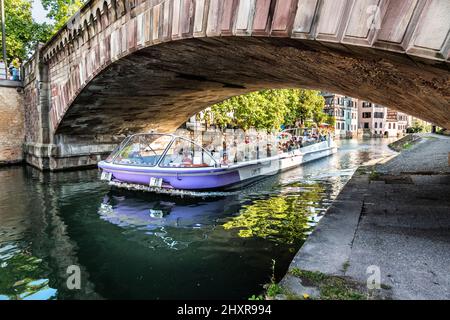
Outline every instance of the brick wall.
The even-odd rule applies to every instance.
[[[23,94],[18,92],[17,87],[7,87],[3,86],[0,80],[0,165],[3,164],[18,162],[22,161],[23,157],[22,147],[25,135],[24,130]]]

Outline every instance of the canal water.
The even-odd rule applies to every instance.
[[[98,180],[98,170],[90,170],[54,173],[43,173],[27,166],[0,168],[0,299],[246,299],[263,291],[263,287],[273,276],[278,280],[284,275],[293,257],[358,166],[370,160],[391,154],[387,147],[388,139],[338,141],[339,152],[335,155],[265,179],[237,192],[232,192],[219,196],[215,193],[203,198],[175,197],[115,190]],[[78,267],[81,275],[81,289],[68,289],[67,280]],[[69,278],[69,284],[73,284],[73,278]]]

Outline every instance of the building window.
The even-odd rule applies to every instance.
[[[371,112],[363,112],[362,114],[362,118],[371,118]]]
[[[374,112],[374,118],[383,118],[384,117],[384,113],[382,112]]]
[[[391,123],[390,124],[389,122],[388,129],[391,129]]]
[[[367,129],[369,128],[369,123],[365,122],[364,124],[364,128]]]
[[[397,124],[393,123],[393,129],[395,129],[396,125]]]
[[[380,121],[379,126],[381,128],[383,128],[382,123]]]

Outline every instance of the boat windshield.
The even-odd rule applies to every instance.
[[[139,134],[130,137],[126,143],[122,146],[119,149],[112,157],[115,164],[117,164],[147,166],[155,166],[174,137],[170,135],[160,134]]]

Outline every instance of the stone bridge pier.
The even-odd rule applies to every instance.
[[[93,165],[108,153],[127,134],[152,130],[172,131],[192,115],[210,105],[235,95],[268,88],[309,88],[334,92],[366,100],[411,114],[445,128],[450,128],[450,80],[449,76],[450,44],[450,1],[446,0],[91,0],[47,43],[38,47],[34,55],[25,66],[24,96],[25,126],[25,160],[38,168],[54,170]]]
[[[26,76],[24,80],[25,140],[23,147],[24,160],[29,164],[42,170],[60,170],[92,166],[102,159],[106,157],[117,144],[122,137],[109,135],[107,136],[94,136],[90,135],[84,136],[83,134],[73,135],[55,134],[50,127],[50,109],[52,97],[50,88],[51,86],[49,75],[48,65],[42,61],[40,56],[42,45],[39,45],[33,57],[28,62],[25,67]]]

